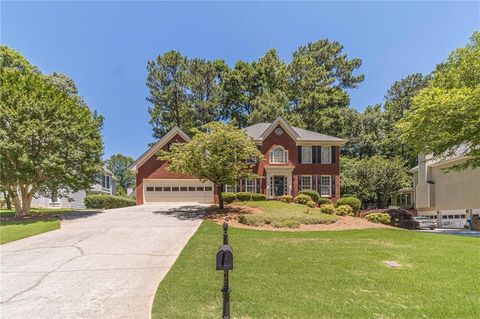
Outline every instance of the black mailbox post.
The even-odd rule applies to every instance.
[[[223,312],[222,319],[230,319],[230,293],[228,271],[233,269],[233,252],[231,247],[228,243],[228,223],[224,221],[223,228],[224,231],[223,236],[223,244],[218,250],[216,256],[216,270],[224,270],[224,284],[221,290],[223,294]]]

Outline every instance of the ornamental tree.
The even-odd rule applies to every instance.
[[[103,119],[93,113],[78,95],[61,87],[50,77],[44,75],[17,52],[5,46],[0,46],[0,187],[8,193],[18,215],[29,214],[32,198],[37,194],[48,196],[56,194],[59,189],[75,191],[89,188],[95,180],[95,176],[101,167],[101,156],[104,149],[100,131]]]
[[[218,191],[220,210],[224,207],[222,194],[224,185],[230,185],[235,184],[240,178],[260,178],[252,170],[254,163],[253,158],[258,161],[262,159],[262,155],[255,144],[247,134],[231,125],[224,124],[219,122],[212,122],[202,126],[200,131],[197,129],[193,138],[189,143],[183,144],[172,144],[170,151],[160,151],[158,155],[160,160],[166,160],[170,163],[168,171],[184,173],[197,178],[203,181],[210,181],[214,184]]]

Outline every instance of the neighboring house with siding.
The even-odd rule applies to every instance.
[[[453,156],[439,160],[433,160],[428,156],[419,155],[418,166],[409,170],[413,174],[414,206],[419,216],[427,216],[433,219],[437,219],[439,227],[450,228],[463,228],[467,219],[480,215],[480,168],[468,168],[460,171],[454,170],[446,171],[445,169],[466,161],[465,148],[459,148]]]
[[[98,174],[96,183],[92,185],[90,189],[86,190],[82,190],[75,192],[69,192],[65,190],[58,190],[58,196],[52,196],[51,198],[43,196],[37,196],[33,198],[31,207],[42,208],[73,208],[80,209],[85,208],[85,202],[84,204],[85,197],[91,194],[99,194],[116,195],[116,178],[111,171],[104,167],[100,173]]]
[[[315,189],[324,197],[332,198],[335,202],[340,196],[340,190],[339,147],[345,144],[347,140],[291,126],[285,119],[279,117],[271,123],[260,123],[244,128],[245,133],[250,136],[265,158],[260,162],[254,161],[253,171],[263,178],[257,179],[242,179],[235,185],[226,186],[224,191],[235,192],[253,192],[266,194],[268,198],[276,198],[287,194],[294,196],[303,189]],[[211,182],[202,182],[188,175],[171,172],[167,171],[168,163],[158,159],[157,154],[159,150],[167,150],[172,143],[185,143],[190,141],[190,137],[185,134],[180,128],[175,127],[164,136],[131,165],[130,169],[136,174],[136,198],[137,204],[178,201],[211,203],[219,201],[216,190]]]

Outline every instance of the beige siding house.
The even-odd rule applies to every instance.
[[[413,174],[413,197],[414,206],[419,216],[428,216],[433,219],[437,219],[439,227],[450,228],[463,228],[467,220],[480,213],[480,168],[473,169],[469,168],[461,171],[446,171],[444,169],[463,162],[467,159],[460,150],[456,155],[440,160],[433,160],[427,156],[419,156],[418,161],[419,165],[409,171]]]

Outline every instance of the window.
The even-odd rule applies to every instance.
[[[59,203],[59,199],[58,195],[54,194],[55,195],[52,195],[50,199],[51,203]]]
[[[204,191],[204,187],[197,187],[197,189],[196,187],[197,191]]]
[[[224,190],[226,192],[236,193],[238,190],[238,189],[237,185],[233,186],[234,185],[225,185]]]
[[[331,162],[331,147],[329,146],[322,146],[321,149],[321,163],[324,164],[330,164]]]
[[[331,176],[321,176],[320,195],[323,196],[330,196],[331,194]]]
[[[110,176],[106,175],[103,175],[102,178],[102,187],[108,189],[110,189]]]
[[[312,177],[310,176],[301,176],[301,182],[300,180],[301,185],[301,189],[303,190],[308,189],[312,189]]]
[[[172,191],[179,191],[179,187],[172,187]]]
[[[212,187],[207,187],[209,186],[205,187],[205,191],[212,191]]]
[[[155,187],[155,189],[153,190],[158,191],[162,191],[162,187]]]
[[[164,187],[163,190],[166,191],[171,191],[171,187]]]
[[[287,163],[288,159],[288,155],[287,151],[284,150],[283,147],[279,146],[277,147],[275,147],[270,153],[270,163],[284,164]]]
[[[197,189],[194,187],[188,187],[188,191],[194,191]]]
[[[302,146],[301,150],[302,152],[302,157],[301,159],[303,164],[311,164],[312,162],[312,147],[310,146]]]
[[[188,188],[186,187],[180,187],[180,191],[187,191]]]
[[[256,179],[244,179],[244,190],[245,192],[256,193],[256,188],[257,182],[256,184]]]
[[[147,187],[146,190],[149,191],[154,191],[154,187]]]

